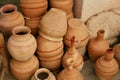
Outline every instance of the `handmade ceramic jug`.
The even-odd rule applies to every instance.
[[[23,12],[23,13],[26,17],[33,18],[41,17],[42,16],[47,12],[48,2],[47,0],[32,0],[34,1],[28,0],[20,0],[20,6]]]
[[[13,33],[8,40],[8,45],[7,43],[8,50],[12,57],[17,60],[21,61],[25,61],[29,59],[31,57],[32,57],[35,52],[37,47],[37,43],[36,40],[32,34],[29,33],[31,32],[30,28],[23,26],[18,26],[14,28],[13,27],[12,33]]]
[[[3,34],[4,33],[5,36],[10,36],[11,34],[12,29],[17,26],[23,26],[25,24],[23,16],[20,12],[17,11],[17,7],[15,5],[11,4],[7,4],[3,6],[0,8],[0,30]]]
[[[68,51],[64,54],[62,64],[63,62],[63,67],[68,67],[69,64],[68,63],[69,59],[71,61],[70,57],[71,58],[73,59],[73,67],[77,68],[79,71],[83,68],[83,65],[84,63],[82,55],[76,50],[75,45],[75,37],[73,35],[73,38],[71,40],[71,46],[69,50],[68,48]]]
[[[31,79],[32,80],[56,80],[55,76],[46,68],[41,68],[36,71]]]
[[[120,44],[116,44],[113,49],[114,49],[115,55],[115,57],[118,62],[118,63],[120,67]]]
[[[66,34],[67,28],[67,24],[66,13],[63,11],[59,9],[55,8],[51,8],[42,18],[40,24],[39,30],[39,34],[45,38],[53,41],[61,41],[62,40],[64,35]]]
[[[112,80],[112,79],[114,76],[119,70],[118,64],[116,60],[115,58],[114,60],[114,53],[113,49],[106,49],[108,50],[104,53],[107,53],[103,56],[99,58],[98,59],[95,64],[95,71],[97,75],[100,80]]]
[[[39,62],[37,58],[38,57],[32,56],[29,60],[25,61],[18,61],[14,59],[13,58],[10,62],[10,70],[13,76],[18,80],[30,80],[35,71],[38,70],[39,66]]]
[[[109,49],[109,42],[108,44],[107,40],[104,39],[104,35],[105,31],[103,30],[99,30],[97,33],[97,37],[94,38],[89,41],[88,46],[88,52],[89,56],[92,61],[95,61],[100,57],[104,55],[105,55],[106,50]]]

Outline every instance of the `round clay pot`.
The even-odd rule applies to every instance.
[[[81,20],[76,18],[73,18],[69,20],[68,25],[68,29],[66,35],[64,37],[64,42],[67,47],[70,47],[71,43],[71,40],[72,36],[75,36],[76,40],[75,38],[75,47],[78,48],[86,46],[89,40],[89,31],[87,27],[85,25]]]
[[[59,9],[53,8],[51,8],[43,17],[40,23],[39,32],[40,35],[47,39],[54,41],[61,41],[62,40],[64,35],[66,34],[67,28],[67,24],[66,13],[63,11]]]
[[[31,57],[32,57],[35,52],[37,47],[37,43],[36,40],[32,34],[29,33],[31,32],[30,28],[23,26],[19,26],[15,27],[12,31],[12,33],[13,33],[8,40],[8,44],[7,45],[9,53],[10,51],[11,56],[17,60],[21,61],[25,61],[29,59]]]
[[[113,49],[109,49],[105,52],[106,54],[105,55],[99,58],[98,59],[95,64],[95,71],[97,75],[100,80],[112,80],[112,79],[116,74],[119,70],[118,64],[116,60],[114,58],[114,53]]]
[[[97,33],[97,37],[96,37],[92,39],[91,38],[88,44],[88,53],[91,60],[95,62],[98,58],[104,55],[105,55],[106,50],[109,49],[109,42],[108,44],[107,40],[104,39],[104,35],[105,31],[103,30],[99,30]]]
[[[36,71],[31,79],[32,80],[56,80],[55,76],[46,68],[41,68]]]
[[[28,0],[20,0],[20,6],[22,10],[24,15],[30,18],[36,18],[42,16],[47,12],[48,2],[47,0],[32,0],[34,1]]]
[[[10,36],[11,34],[12,29],[17,26],[23,26],[25,24],[23,15],[19,12],[17,11],[17,7],[15,5],[11,4],[7,4],[3,6],[0,8],[0,31],[6,35],[4,36]]]
[[[14,59],[13,58],[10,62],[10,70],[13,76],[18,80],[30,80],[35,71],[39,68],[39,62],[37,58],[38,57],[32,56],[29,60],[25,61],[18,61]]]

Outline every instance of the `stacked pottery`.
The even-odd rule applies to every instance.
[[[47,69],[46,68],[42,68],[40,69],[39,69],[36,71],[31,79],[32,80],[56,80],[55,76]]]
[[[114,53],[113,49],[109,49],[105,52],[106,54],[105,55],[97,59],[97,60],[95,64],[95,71],[97,75],[100,80],[113,80],[111,79],[115,76],[113,75],[117,75],[116,74],[119,70],[118,64],[116,60],[114,58]]]
[[[30,28],[23,26],[16,26],[16,27],[12,29],[12,34],[8,40],[8,45],[7,43],[8,50],[11,55],[13,58],[10,62],[10,68],[11,72],[16,79],[21,80],[29,80],[34,73],[39,67],[39,62],[36,56],[34,56],[34,54],[36,50],[37,46],[37,43],[35,39],[32,34],[29,33],[31,32]]]
[[[32,32],[32,34],[36,35],[38,32],[37,30],[41,19],[43,15],[47,12],[48,2],[47,0],[32,0],[34,1],[28,0],[20,0],[20,6],[23,12],[23,13],[26,17],[25,16],[26,26],[27,26],[31,28]],[[35,31],[36,29],[36,33]]]
[[[24,18],[21,13],[17,11],[17,7],[15,5],[11,4],[7,4],[3,6],[2,6],[0,10],[0,30],[3,34],[4,33],[5,36],[10,36],[12,33],[11,32],[14,27],[19,26],[23,26],[24,24]]]
[[[94,38],[89,41],[88,46],[88,53],[91,60],[95,62],[98,58],[104,55],[105,55],[106,50],[109,49],[109,42],[108,44],[107,40],[104,39],[104,37],[105,31],[103,30],[99,30],[97,33],[97,37]]]
[[[75,38],[74,36],[71,40],[71,46],[69,50],[67,51],[63,57],[63,63],[62,61],[63,65],[64,68],[69,66],[69,64],[68,63],[72,61],[73,63],[73,67],[79,70],[80,72],[83,67],[84,62],[83,59],[82,55],[76,50],[75,45]]]
[[[76,49],[82,54],[83,57],[85,55],[86,47],[87,44],[89,40],[89,31],[85,25],[80,19],[74,18],[72,20],[71,18],[68,22],[68,29],[66,35],[64,37],[64,42],[67,48],[69,48],[71,44],[71,39],[73,35],[74,35],[76,39],[75,40],[75,45]]]
[[[72,12],[73,4],[73,0],[50,0],[50,7],[55,8],[57,8],[65,11],[67,15],[67,20],[71,19],[72,17],[73,19],[73,10]]]

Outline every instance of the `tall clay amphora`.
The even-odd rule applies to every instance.
[[[103,30],[99,30],[97,33],[97,37],[94,38],[89,41],[88,46],[88,53],[91,60],[95,62],[98,58],[104,55],[105,55],[106,50],[109,49],[109,42],[108,44],[107,40],[104,39],[104,35],[105,31]]]
[[[25,24],[23,15],[19,12],[17,11],[17,7],[15,5],[11,4],[7,4],[3,6],[0,8],[0,30],[3,34],[4,33],[5,36],[10,36],[11,34],[12,29],[17,26],[23,26]]]
[[[63,56],[63,60],[62,63],[63,63],[63,67],[68,67],[69,64],[68,64],[68,61],[71,61],[71,59],[73,59],[72,61],[73,61],[73,67],[74,67],[80,71],[83,68],[84,61],[83,61],[83,56],[78,52],[75,47],[75,36],[73,36],[73,38],[71,39],[71,46],[70,49],[68,49],[68,51],[65,53],[65,55]],[[71,59],[70,58],[71,58]]]
[[[24,15],[29,18],[36,18],[42,16],[47,12],[48,2],[47,0],[20,0],[20,6],[22,10]]]
[[[31,79],[32,80],[56,80],[55,76],[46,68],[41,68],[36,71]]]
[[[52,71],[58,71],[60,69],[61,65],[62,61],[61,63],[63,54],[64,51],[63,50],[64,45],[63,47],[63,42],[61,41],[53,41],[46,39],[39,35],[37,39],[38,46],[37,51],[38,56],[40,60],[40,63],[42,67],[47,68]]]
[[[10,62],[10,70],[13,76],[18,80],[30,80],[35,71],[38,70],[39,66],[39,62],[36,56],[32,56],[29,60],[25,61],[18,61],[14,59],[13,58]]]
[[[30,28],[23,26],[18,26],[14,28],[13,27],[12,33],[13,33],[8,40],[8,45],[7,43],[8,49],[8,50],[13,58],[17,59],[15,60],[23,61],[27,60],[32,57],[35,52],[37,47],[37,43],[36,40],[32,34],[29,33],[31,32]]]
[[[98,59],[95,64],[95,71],[97,75],[100,80],[112,80],[112,79],[116,74],[119,70],[118,64],[116,60],[115,58],[114,60],[114,53],[113,49],[109,49],[105,52],[106,54],[105,55],[99,58]]]
[[[85,24],[79,19],[75,18],[71,19],[68,21],[68,27],[66,35],[64,37],[64,42],[67,48],[68,46],[70,49],[71,43],[71,39],[73,35],[74,35],[76,39],[75,40],[75,46],[78,50],[81,49],[80,52],[84,57],[85,53],[85,51],[83,51],[82,50],[82,48],[86,48],[86,46],[89,40],[89,31]],[[81,51],[83,52],[82,54]]]
[[[42,18],[42,19],[40,23],[39,30],[39,34],[45,38],[53,41],[61,41],[62,40],[64,35],[66,34],[67,30],[67,24],[66,13],[63,11],[59,9],[53,8],[51,8]]]

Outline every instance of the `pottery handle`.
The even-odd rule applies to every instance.
[[[105,60],[109,61],[113,59],[114,55],[114,52],[112,48],[111,48],[106,51]]]

